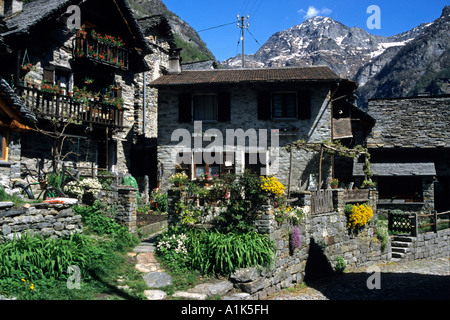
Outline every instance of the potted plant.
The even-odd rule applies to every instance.
[[[368,189],[374,188],[376,187],[376,183],[374,182],[370,179],[368,180],[364,180],[361,186],[362,189],[365,189],[370,188]]]
[[[336,189],[339,185],[339,180],[336,178],[335,178],[331,180],[330,185],[332,189]]]
[[[185,184],[189,181],[189,179],[185,172],[180,172],[182,173],[177,173],[173,175],[169,178],[169,181],[175,185],[177,187],[179,187]]]

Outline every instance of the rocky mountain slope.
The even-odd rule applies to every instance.
[[[386,97],[417,93],[424,89],[429,89],[431,82],[437,83],[436,74],[441,81],[446,73],[441,70],[450,65],[448,57],[449,38],[448,25],[450,7],[445,7],[441,17],[432,23],[423,24],[409,31],[390,37],[375,36],[357,27],[350,28],[328,17],[314,17],[301,24],[284,31],[275,33],[255,54],[246,56],[246,67],[275,67],[294,66],[327,65],[340,76],[357,81],[361,86],[358,94],[360,105],[364,107],[368,98],[375,97]],[[227,68],[241,68],[241,55],[222,62]],[[420,79],[423,83],[418,87],[417,83]],[[415,75],[410,78],[410,73]]]
[[[161,0],[128,0],[137,18],[160,14],[164,15],[168,20],[174,33],[176,42],[178,47],[183,48],[182,55],[183,59],[183,63],[214,59],[214,56],[201,39],[197,32],[186,22],[182,20],[179,16],[171,12]]]

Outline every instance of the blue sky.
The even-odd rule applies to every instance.
[[[328,16],[350,27],[357,26],[375,35],[391,36],[411,29],[422,23],[432,22],[440,16],[445,5],[450,5],[449,0],[430,0],[426,1],[410,0],[321,0],[317,1],[289,0],[229,0],[225,1],[197,0],[163,0],[167,7],[187,22],[198,31],[230,23],[237,22],[237,14],[245,15],[250,14],[250,33],[246,32],[245,43],[245,54],[255,53],[269,38],[272,34],[292,27],[315,15]],[[220,62],[241,52],[242,45],[238,43],[240,36],[240,31],[234,23],[226,26],[206,31],[198,32],[208,47]],[[367,21],[373,13],[367,13],[367,8],[372,5],[380,7],[381,29],[368,29]]]

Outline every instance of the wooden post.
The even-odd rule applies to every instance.
[[[412,213],[410,217],[411,219],[411,234],[413,237],[417,237],[418,233],[418,217],[417,213]]]
[[[322,176],[322,165],[324,149],[323,145],[321,145],[321,150],[319,166],[319,176],[317,189],[320,190],[321,188],[322,182],[321,184]]]
[[[433,228],[435,233],[439,232],[438,231],[438,227],[437,212],[435,209],[433,212],[434,220],[434,224]]]
[[[291,189],[292,174],[292,170],[293,152],[293,148],[291,145],[290,152],[290,163],[289,170],[288,187],[288,199],[290,199]]]

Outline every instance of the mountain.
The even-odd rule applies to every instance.
[[[438,94],[449,93],[450,65],[450,6],[446,6],[443,10],[441,17],[426,26],[424,31],[403,47],[372,77],[359,89],[359,103],[364,105],[367,98],[374,97],[388,97],[411,96],[426,92],[433,94]]]
[[[198,34],[187,22],[183,21],[180,17],[169,10],[161,0],[128,0],[129,3],[134,12],[136,17],[140,18],[153,15],[164,15],[168,20],[174,34],[176,43],[179,48],[183,48],[182,53],[183,63],[184,63],[215,59],[215,57],[207,47]]]
[[[307,20],[303,23],[287,30],[275,33],[255,54],[246,56],[246,66],[255,68],[272,67],[323,65],[328,66],[341,77],[347,78],[358,82],[360,86],[358,93],[360,105],[364,108],[368,98],[375,97],[386,97],[416,93],[422,89],[428,89],[432,82],[436,83],[446,77],[448,72],[444,71],[450,64],[448,58],[449,35],[448,28],[448,13],[450,7],[445,7],[441,17],[432,23],[423,24],[409,31],[390,37],[375,36],[357,27],[351,28],[328,17],[314,17]],[[221,63],[228,68],[241,68],[241,56],[236,56]],[[410,77],[410,72],[414,73],[414,77]],[[422,81],[419,87],[416,81]],[[415,56],[420,52],[420,57]]]

